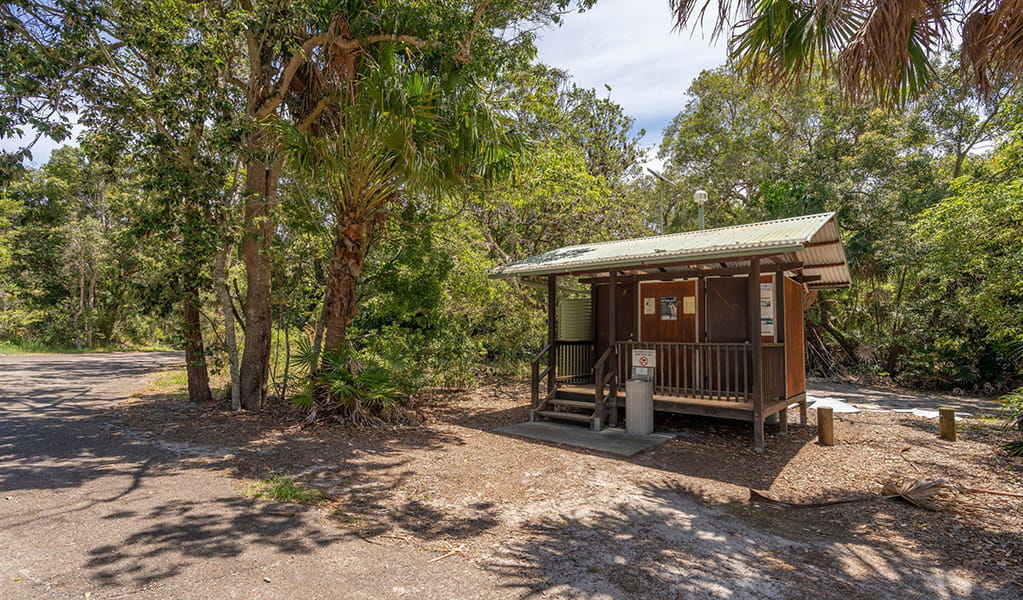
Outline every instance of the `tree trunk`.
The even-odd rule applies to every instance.
[[[219,250],[216,256],[214,268],[214,284],[223,315],[225,335],[225,344],[227,352],[231,383],[230,384],[231,408],[236,411],[241,409],[240,399],[238,350],[233,305],[227,283],[227,272],[228,268],[227,259],[229,247],[224,247]]]
[[[86,315],[86,346],[91,349],[94,345],[93,326],[95,308],[96,284],[96,277],[95,273],[91,273],[90,278],[88,296],[88,301]]]
[[[311,348],[312,354],[312,358],[311,365],[315,365],[319,364],[319,359],[322,349],[323,340],[328,309],[328,301],[329,293],[325,292],[324,297],[322,301],[318,319],[317,319]],[[329,272],[327,278],[329,283]],[[310,376],[313,376],[311,371]]]
[[[341,218],[336,228],[336,238],[330,262],[325,303],[325,331],[323,348],[325,352],[342,351],[346,337],[346,331],[356,310],[356,289],[366,255],[368,240],[368,228],[365,222]]]
[[[244,233],[242,243],[242,258],[246,268],[247,286],[244,310],[245,340],[240,370],[240,400],[243,408],[253,410],[261,408],[266,398],[272,330],[271,297],[271,262],[269,254],[273,230],[273,216],[272,212],[281,165],[280,160],[275,158],[269,165],[255,157],[247,161],[244,205]],[[259,143],[253,140],[249,142],[250,149]]]
[[[85,279],[84,273],[79,275],[79,283],[78,306],[76,311],[73,316],[73,327],[76,350],[82,350],[82,340],[79,323],[84,311]]]
[[[209,382],[201,324],[199,308],[199,288],[193,284],[185,290],[183,306],[184,325],[186,341],[186,368],[189,399],[194,402],[210,401],[212,397]]]

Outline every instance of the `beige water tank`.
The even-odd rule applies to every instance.
[[[562,341],[588,341],[592,340],[593,327],[591,302],[590,298],[567,298],[560,300],[558,308],[558,339]]]

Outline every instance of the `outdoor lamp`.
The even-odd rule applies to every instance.
[[[704,205],[708,198],[707,192],[701,189],[694,192],[694,200],[698,207],[698,213],[699,229],[702,230],[705,228],[704,211]]]

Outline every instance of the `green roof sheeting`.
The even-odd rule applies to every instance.
[[[690,261],[725,262],[762,255],[786,255],[790,261],[803,263],[802,273],[821,277],[809,287],[839,287],[849,285],[850,278],[834,212],[675,234],[571,246],[558,249],[494,269],[490,273],[492,277],[503,278],[580,273],[616,268],[635,270],[657,270],[660,265]]]

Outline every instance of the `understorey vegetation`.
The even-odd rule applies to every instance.
[[[268,401],[292,400],[316,419],[365,424],[416,419],[411,400],[422,387],[470,387],[495,376],[521,375],[545,336],[543,290],[487,277],[493,267],[564,245],[696,229],[692,190],[706,188],[708,227],[836,210],[854,281],[852,288],[811,294],[806,310],[809,371],[818,376],[852,375],[936,389],[1005,393],[1020,385],[1023,361],[1023,109],[1013,75],[985,77],[982,96],[961,69],[957,48],[932,53],[927,73],[895,103],[848,93],[847,81],[831,70],[807,68],[780,91],[751,76],[749,59],[706,71],[693,81],[657,148],[645,148],[632,119],[609,93],[578,87],[566,73],[534,59],[533,32],[593,3],[587,0],[501,1],[473,3],[305,2],[14,2],[0,9],[5,29],[0,135],[69,137],[74,115],[81,131],[76,143],[54,151],[45,164],[29,167],[30,149],[5,153],[0,174],[0,348],[97,349],[162,345],[186,349],[190,397],[257,411]],[[662,179],[642,168],[655,154],[665,164]]]

